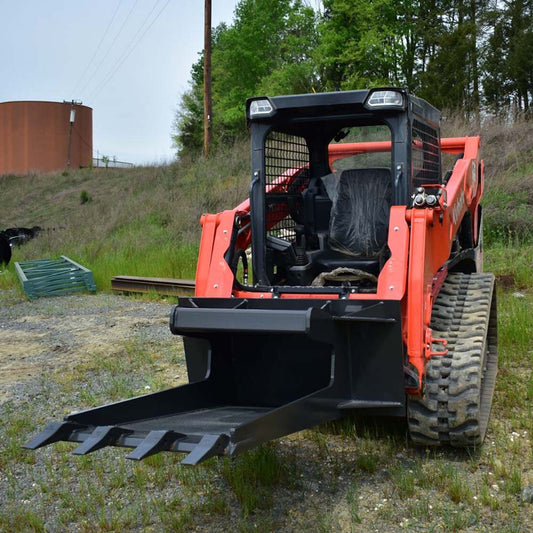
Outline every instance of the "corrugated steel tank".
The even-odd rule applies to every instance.
[[[0,103],[0,175],[11,174],[27,174],[33,172],[48,172],[91,165],[92,161],[92,108],[78,104],[36,101],[14,101]]]

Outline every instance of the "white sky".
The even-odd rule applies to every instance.
[[[19,100],[63,101],[75,99],[93,108],[93,152],[138,164],[166,162],[174,158],[171,137],[172,125],[181,94],[188,89],[190,69],[203,48],[204,0],[0,0],[0,102]],[[212,0],[212,27],[221,22],[231,23],[237,0]]]

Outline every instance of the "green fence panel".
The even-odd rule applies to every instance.
[[[31,299],[62,294],[79,291],[89,291],[93,292],[97,290],[93,276],[92,271],[82,266],[65,256],[61,256],[61,259],[49,259],[35,260],[15,263],[15,268],[24,290],[27,296]]]

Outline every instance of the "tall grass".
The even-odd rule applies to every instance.
[[[483,201],[485,213],[484,222],[485,244],[506,244],[516,248],[518,244],[533,243],[533,121],[522,121],[509,126],[496,121],[487,121],[482,127],[482,152],[485,162],[486,189]]]
[[[178,278],[194,278],[200,233],[200,218],[203,213],[215,212],[234,207],[246,197],[249,179],[249,153],[247,143],[223,148],[209,160],[202,158],[180,162],[166,167],[147,167],[131,169],[85,169],[67,173],[2,178],[3,208],[0,214],[0,228],[41,226],[43,230],[37,238],[14,252],[12,261],[54,257],[65,255],[92,269],[98,288],[108,289],[113,275],[136,275]],[[8,275],[1,283],[8,286],[12,281]],[[89,196],[92,201],[82,201]]]
[[[484,212],[484,236],[486,245],[499,244],[509,244],[513,246],[526,242],[533,243],[533,121],[522,120],[511,124],[489,117],[480,123],[466,122],[462,119],[452,116],[443,121],[443,136],[480,135],[482,141],[481,154],[485,164],[485,191],[483,200]]]

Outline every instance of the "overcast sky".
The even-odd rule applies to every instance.
[[[0,0],[0,102],[23,100],[62,101],[75,99],[93,109],[93,152],[138,164],[171,161],[174,155],[170,137],[174,118],[180,96],[188,87],[190,69],[203,47],[204,0]],[[212,0],[212,26],[222,22],[231,23],[237,0]]]

